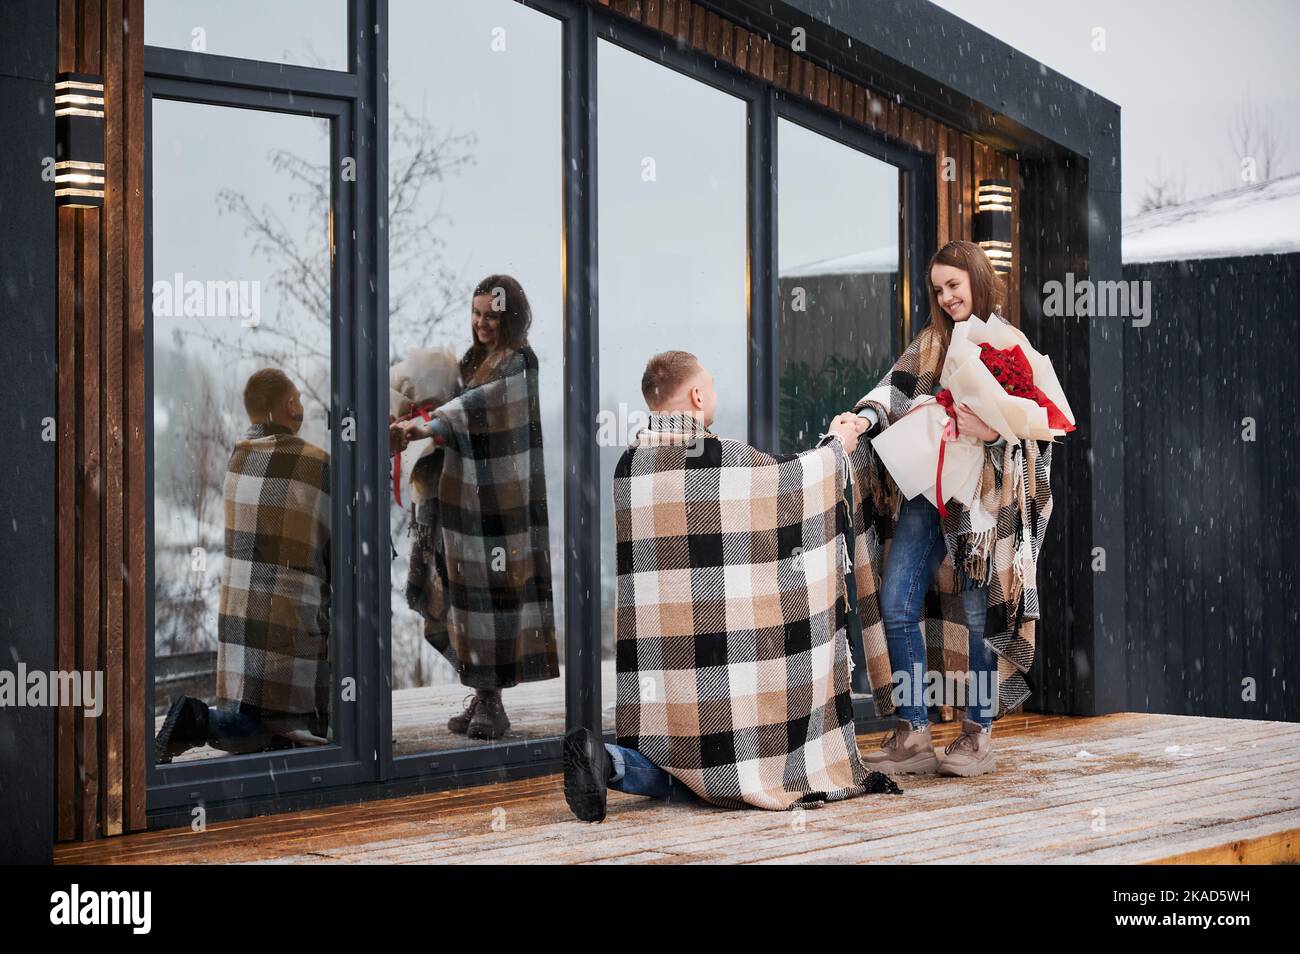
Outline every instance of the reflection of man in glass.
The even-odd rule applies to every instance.
[[[326,743],[329,691],[330,510],[329,453],[297,436],[304,418],[298,387],[279,369],[263,369],[250,376],[243,395],[251,426],[233,450],[223,488],[225,517],[225,556],[219,617],[216,691],[220,707],[209,708],[204,701],[183,695],[174,702],[155,742],[158,761],[165,762],[191,747],[206,744],[234,753]]]
[[[447,721],[449,731],[479,739],[500,739],[511,726],[502,702],[502,690],[520,683],[557,678],[559,670],[553,608],[537,358],[527,341],[532,312],[521,285],[509,275],[489,275],[473,289],[471,317],[472,344],[458,362],[464,389],[453,399],[432,410],[429,424],[419,417],[400,428],[397,447],[412,439],[435,437],[443,442],[442,452],[424,457],[411,472],[417,496],[415,542],[407,593],[409,605],[426,616],[425,636],[454,667],[463,684],[476,690],[463,712]]]

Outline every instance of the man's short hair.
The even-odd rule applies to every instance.
[[[676,395],[687,380],[700,370],[701,365],[697,357],[687,351],[673,350],[654,355],[648,362],[644,371],[641,384],[643,396],[649,410],[657,410]]]
[[[243,402],[250,420],[256,422],[264,420],[268,413],[279,406],[294,386],[290,378],[281,370],[274,368],[266,368],[257,371],[251,375],[246,384],[243,394]]]

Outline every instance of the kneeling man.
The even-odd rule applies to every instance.
[[[846,580],[850,528],[845,499],[847,460],[867,422],[848,414],[837,417],[818,446],[803,453],[773,456],[711,432],[717,398],[712,378],[691,353],[671,350],[650,359],[641,382],[650,420],[618,462],[613,481],[617,551],[616,658],[617,672],[616,745],[606,745],[586,727],[570,731],[564,745],[566,801],[580,820],[599,821],[605,817],[607,788],[671,800],[700,800],[717,806],[781,809],[898,788],[885,776],[864,768],[857,751],[850,691]]]
[[[242,397],[251,425],[233,449],[223,487],[226,533],[218,629],[216,692],[220,705],[209,707],[203,699],[181,695],[174,701],[155,739],[156,762],[166,763],[191,748],[207,744],[233,754],[326,744],[331,690],[328,649],[330,628],[330,458],[328,452],[298,436],[304,413],[298,388],[282,370],[267,367],[249,377]]]

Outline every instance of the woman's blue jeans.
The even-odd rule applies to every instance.
[[[925,688],[926,650],[919,620],[926,594],[947,552],[938,510],[923,494],[902,503],[883,571],[881,609],[896,696],[901,692],[904,704],[897,705],[897,717],[908,720],[914,728],[921,729],[929,722],[923,693]],[[987,603],[987,585],[960,593],[968,629],[970,678],[967,683],[966,717],[987,729],[991,726],[997,707],[997,657],[984,638]]]

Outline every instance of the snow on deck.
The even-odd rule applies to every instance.
[[[1016,713],[999,720],[993,733],[998,765],[992,773],[968,779],[902,776],[902,795],[869,795],[798,813],[726,810],[611,793],[607,821],[597,825],[578,822],[566,807],[558,775],[232,821],[210,822],[202,834],[183,827],[55,846],[55,863],[629,863],[898,862],[1007,863],[1293,862],[1300,859],[1300,725],[1292,723],[1131,713],[1085,718]],[[935,746],[944,746],[959,730],[955,722],[935,725]],[[858,739],[863,752],[876,747],[880,732]]]

